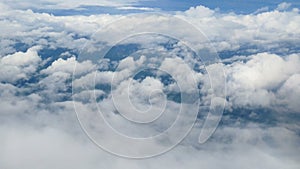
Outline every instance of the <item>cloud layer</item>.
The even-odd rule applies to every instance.
[[[197,139],[206,114],[199,114],[196,125],[190,134],[179,146],[167,153],[151,159],[137,161],[119,158],[103,151],[93,144],[82,131],[75,115],[72,99],[72,78],[77,92],[75,96],[84,109],[92,111],[98,109],[92,104],[93,99],[89,93],[93,92],[98,100],[105,100],[99,104],[107,110],[110,122],[127,134],[145,135],[159,132],[167,126],[172,119],[167,114],[162,124],[143,128],[131,126],[121,118],[109,100],[103,84],[111,83],[113,72],[110,63],[115,61],[104,60],[99,64],[93,60],[83,61],[78,58],[80,50],[88,42],[94,42],[93,34],[107,24],[119,19],[122,15],[56,16],[45,13],[36,13],[30,10],[11,9],[10,5],[13,1],[9,1],[8,5],[0,4],[1,13],[0,18],[0,108],[0,142],[3,148],[0,152],[0,168],[79,168],[158,168],[162,166],[169,168],[283,168],[291,169],[299,168],[299,151],[300,111],[298,104],[300,97],[300,22],[299,9],[288,9],[288,3],[280,4],[276,10],[244,15],[239,15],[232,13],[220,13],[202,6],[193,7],[184,12],[177,12],[175,16],[188,21],[204,32],[211,41],[198,44],[199,49],[206,47],[208,43],[216,49],[222,59],[221,63],[227,75],[227,105],[221,124],[207,144],[197,145]],[[192,64],[194,59],[184,60],[180,57],[161,60],[161,69],[167,70],[183,82],[182,90],[188,93],[191,88],[191,76],[186,76],[185,72],[193,72],[196,82],[203,82],[205,87],[207,80],[204,72],[192,70],[183,62]],[[148,92],[153,108],[160,108],[162,98],[159,92],[151,93],[154,87],[161,90],[176,91],[179,87],[171,83],[166,86],[153,77],[140,80],[134,78],[132,89],[136,97]],[[129,83],[125,77],[146,62],[146,58],[139,54],[150,52],[146,50],[131,57],[121,58],[114,85],[118,96],[127,91],[122,84]],[[180,43],[174,43],[173,52],[168,45],[158,48],[162,55],[169,51],[172,55],[181,55],[189,56]],[[71,8],[84,5],[76,1],[71,3],[56,1],[63,8]],[[146,105],[148,97],[145,102],[133,99],[139,109],[146,110],[150,105]],[[97,77],[95,83],[99,85],[96,91],[91,81],[96,71]],[[168,109],[171,115],[176,106],[176,99]],[[160,25],[160,18],[150,16],[144,19],[154,20]],[[149,43],[150,39],[140,39],[141,45]],[[98,5],[98,1],[87,1],[91,5]],[[23,8],[27,8],[29,1],[23,1]],[[72,76],[75,64],[77,77]],[[151,41],[164,41],[164,39],[151,39]],[[114,37],[99,37],[106,40]],[[126,103],[119,108],[126,109]],[[150,47],[157,47],[154,42]],[[93,115],[87,119],[94,120]]]

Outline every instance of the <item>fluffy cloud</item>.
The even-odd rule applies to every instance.
[[[76,68],[76,73],[79,75],[85,74],[95,69],[97,67],[94,65],[89,61],[81,62],[82,63],[77,62],[75,57],[70,57],[65,60],[61,58],[58,58],[60,59],[54,61],[50,66],[45,69],[41,71],[41,73],[50,74],[61,72],[67,73],[71,75],[75,70]]]
[[[214,46],[219,52],[224,51],[238,51],[246,53],[254,53],[268,51],[272,50],[277,53],[287,52],[291,53],[295,51],[299,42],[299,10],[295,8],[287,11],[281,11],[277,10],[264,12],[256,14],[241,15],[237,15],[233,13],[227,14],[222,14],[202,6],[198,6],[190,9],[184,12],[177,12],[176,16],[185,19],[200,29],[211,41]],[[10,39],[16,39],[30,46],[35,44],[44,45],[48,45],[53,48],[62,47],[78,50],[78,46],[83,46],[88,40],[93,33],[107,24],[121,17],[118,15],[109,15],[105,14],[86,16],[54,16],[44,13],[35,13],[30,10],[23,11],[10,9],[10,8],[2,4],[1,22],[1,32],[1,48],[11,52],[13,43]],[[152,18],[159,25],[157,18],[147,17],[150,22]],[[159,26],[152,25],[157,30]],[[276,34],[276,39],[274,39],[274,34]],[[142,26],[150,26],[146,24]],[[106,39],[106,37],[101,38]]]
[[[246,62],[238,61],[240,62],[235,62],[227,66],[228,84],[228,91],[229,99],[234,106],[248,106],[267,107],[272,108],[274,105],[276,109],[283,106],[287,106],[287,111],[299,112],[300,109],[295,106],[295,99],[299,98],[299,87],[296,85],[299,83],[299,79],[296,78],[300,71],[300,58],[299,54],[293,54],[282,57],[274,54],[260,53],[255,55],[249,56]],[[293,90],[294,94],[290,96],[288,91]],[[283,91],[286,91],[287,93],[283,95]],[[285,104],[280,103],[284,102]]]
[[[37,52],[40,47],[33,47],[24,52],[18,52],[11,55],[3,56],[5,57],[0,58],[0,81],[3,82],[10,82],[12,83],[22,79],[27,81],[29,77],[35,72],[41,61],[41,59]]]
[[[277,102],[277,104],[282,105],[286,105],[289,110],[299,112],[299,107],[298,102],[300,98],[300,78],[299,74],[294,74],[288,78],[280,88],[277,93],[277,97],[279,98]]]
[[[201,29],[214,45],[218,51],[227,50],[234,50],[243,48],[243,46],[247,45],[248,51],[254,50],[255,51],[266,51],[273,50],[278,52],[281,50],[288,50],[289,47],[277,42],[284,42],[294,46],[299,40],[299,19],[299,9],[295,8],[294,9],[282,12],[277,10],[264,12],[256,14],[241,15],[237,15],[233,13],[229,14],[221,14],[201,6],[196,8],[192,8],[184,12],[179,12],[177,15],[189,21]],[[277,34],[276,38],[274,38],[274,34]]]
[[[276,10],[244,15],[230,13],[223,14],[202,6],[192,8],[184,12],[177,12],[176,16],[187,20],[203,31],[220,54],[227,53],[229,58],[223,61],[227,76],[228,106],[239,118],[243,118],[238,109],[250,109],[254,117],[258,108],[265,109],[279,120],[271,124],[264,123],[264,115],[254,123],[240,124],[227,114],[222,120],[223,122],[211,139],[206,144],[200,145],[196,144],[203,120],[201,114],[190,136],[174,149],[164,155],[149,159],[137,161],[119,158],[100,150],[86,138],[79,126],[73,106],[71,90],[72,73],[76,64],[76,76],[74,80],[75,97],[77,102],[81,104],[83,110],[97,112],[95,106],[91,106],[95,97],[100,100],[99,106],[107,112],[108,120],[124,133],[143,136],[159,132],[170,124],[173,119],[166,115],[161,125],[154,125],[147,128],[131,125],[119,115],[111,101],[109,93],[101,89],[93,90],[95,80],[96,85],[110,84],[115,73],[120,73],[113,86],[118,97],[128,90],[128,75],[147,63],[147,58],[143,56],[136,60],[133,56],[120,60],[119,69],[115,72],[108,70],[101,71],[101,66],[110,66],[104,64],[99,66],[98,60],[82,61],[77,55],[86,42],[93,42],[92,35],[97,29],[121,17],[117,15],[65,16],[59,17],[44,13],[36,13],[30,10],[16,10],[10,5],[22,2],[10,1],[5,5],[1,4],[0,27],[0,108],[0,143],[3,147],[0,153],[0,168],[98,168],[158,168],[163,165],[168,168],[240,168],[299,168],[299,110],[298,103],[300,95],[300,60],[298,44],[300,40],[299,9],[288,10],[289,4],[280,4]],[[164,100],[159,93],[151,93],[154,88],[161,90],[169,89],[156,79],[148,77],[141,81],[132,80],[133,101],[142,110],[149,108],[148,100],[154,108],[160,109]],[[161,68],[167,70],[183,82],[183,90],[189,90],[191,86],[192,76],[186,76],[187,72],[192,72],[196,82],[210,82],[201,74],[196,74],[183,62],[193,63],[191,58],[184,60],[180,58],[161,58],[155,61],[162,62]],[[84,3],[76,1],[56,1],[46,7],[69,8],[78,7]],[[54,49],[63,48],[73,53],[66,57],[59,53],[51,53],[50,59],[41,54],[42,49]],[[169,101],[167,110],[171,116],[177,109],[178,103]],[[181,48],[177,48],[171,54],[188,54]],[[21,8],[32,7],[31,1],[23,1]],[[147,42],[150,48],[157,47],[146,39],[140,39],[141,44]],[[156,21],[159,30],[160,20],[154,17],[142,18]],[[121,110],[127,110],[128,102],[121,102]],[[100,5],[95,1],[86,1],[84,5]],[[160,54],[165,54],[166,48],[159,48]],[[87,116],[90,121],[96,120],[95,116]],[[138,99],[145,95],[150,97],[142,100]],[[109,37],[97,37],[101,39],[114,38]],[[157,36],[150,41],[158,41]]]

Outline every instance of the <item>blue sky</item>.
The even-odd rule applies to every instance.
[[[169,11],[180,10],[186,10],[193,6],[203,5],[212,9],[218,8],[222,11],[226,12],[231,11],[238,13],[250,13],[255,11],[260,8],[266,7],[267,5],[270,9],[275,8],[276,8],[279,3],[285,2],[292,3],[294,7],[299,7],[300,3],[299,1],[295,0],[284,0],[286,1],[280,0],[153,0],[155,1],[150,1],[140,2],[140,6],[144,6],[156,8],[160,8],[163,10]]]
[[[183,11],[187,10],[191,7],[193,7],[201,5],[207,7],[211,9],[218,9],[222,13],[233,12],[239,14],[247,14],[252,13],[258,10],[258,9],[265,8],[269,10],[276,9],[277,5],[283,2],[291,3],[291,8],[300,8],[300,2],[296,0],[274,0],[270,1],[256,0],[212,0],[208,1],[204,0],[190,0],[186,1],[178,0],[146,0],[144,1],[139,1],[134,3],[124,4],[126,6],[134,7],[138,7],[143,8],[141,7],[153,8],[157,10],[168,12],[173,11]],[[39,12],[44,12],[51,13],[55,15],[86,15],[106,13],[113,14],[122,14],[131,13],[144,12],[146,11],[135,9],[118,9],[118,7],[106,5],[105,6],[97,5],[82,5],[78,7],[84,10],[72,9],[60,9],[50,8],[44,9],[43,7],[37,8],[33,8],[34,11]]]
[[[239,14],[246,14],[253,13],[259,9],[264,8],[270,10],[276,9],[279,4],[285,2],[291,4],[290,8],[300,8],[300,2],[296,0],[249,0],[212,0],[208,1],[204,0],[147,0],[141,1],[133,2],[121,4],[121,6],[143,8],[143,7],[152,8],[156,10],[168,12],[173,11],[183,11],[187,10],[191,7],[202,5],[211,9],[218,9],[222,13],[233,12]],[[44,12],[51,13],[55,15],[86,15],[106,13],[113,14],[123,14],[130,13],[145,12],[144,10],[134,9],[119,9],[120,6],[116,6],[108,4],[106,5],[81,5],[77,8],[65,9],[55,8],[55,4],[53,8],[45,8],[42,6],[31,8],[37,12]],[[77,10],[80,8],[82,10]],[[83,4],[85,4],[83,0]]]

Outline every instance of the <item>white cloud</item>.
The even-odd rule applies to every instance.
[[[177,16],[185,19],[192,23],[203,31],[206,36],[210,39],[218,51],[227,50],[234,50],[238,49],[243,45],[247,44],[247,45],[251,44],[256,45],[258,49],[262,48],[269,49],[278,47],[278,42],[286,42],[290,41],[292,42],[299,41],[299,21],[300,17],[297,9],[285,11],[268,11],[257,14],[239,15],[233,14],[235,13],[225,14],[219,13],[203,7],[196,8],[192,8],[184,12],[178,12]]]
[[[228,14],[222,14],[202,6],[198,6],[190,9],[184,12],[177,12],[176,16],[184,19],[201,29],[203,33],[207,36],[218,51],[229,50],[237,50],[244,45],[253,45],[257,46],[256,50],[265,50],[274,49],[284,51],[290,49],[283,45],[287,42],[295,46],[299,41],[299,21],[300,17],[297,9],[282,11],[277,10],[273,11],[262,12],[258,14],[238,15],[232,13]],[[0,29],[1,43],[6,43],[2,48],[10,51],[11,45],[10,39],[19,39],[30,46],[36,43],[44,45],[49,45],[53,48],[58,47],[64,47],[78,50],[78,46],[82,46],[88,41],[87,37],[90,37],[96,30],[100,29],[105,25],[121,17],[118,15],[110,15],[72,16],[54,16],[47,14],[34,13],[30,10],[24,11],[18,10],[14,10],[2,5],[1,7],[3,11],[0,15],[5,19],[0,20],[2,26]],[[143,19],[145,23],[143,26],[148,27],[147,23],[154,23],[153,19],[157,25],[152,25],[153,28],[158,29],[160,20],[155,17],[148,17]],[[106,35],[110,37],[100,37],[103,39],[113,39],[112,35]],[[73,38],[77,35],[82,38],[76,39]],[[132,22],[139,22],[133,19]],[[276,34],[276,39],[273,38]]]
[[[298,82],[297,75],[300,71],[300,58],[299,54],[294,54],[283,57],[273,54],[264,53],[260,53],[256,55],[249,56],[250,60],[246,61],[246,63],[242,62],[235,62],[227,66],[228,84],[228,92],[229,98],[233,103],[233,105],[240,106],[254,106],[271,107],[275,106],[275,109],[284,105],[279,103],[281,99],[286,100],[285,103],[288,107],[293,107],[292,111],[300,112],[300,109],[295,107],[295,101],[292,101],[297,98],[299,88],[295,86]],[[288,95],[289,88],[293,88],[295,94],[293,99]],[[283,94],[283,90],[287,92],[286,94]]]
[[[241,62],[237,62],[232,64],[232,73],[233,71],[232,77],[235,82],[235,84],[239,84],[245,88],[254,89],[260,89],[258,88],[267,89],[271,89],[277,87],[291,75],[300,71],[299,69],[300,61],[299,55],[293,55],[289,56],[285,59],[277,55],[273,54],[264,53],[260,53],[256,55],[250,56],[251,60],[247,61],[245,64]]]
[[[96,71],[97,67],[92,61],[78,62],[75,57],[54,60],[50,66],[41,70],[41,76],[36,83],[18,87],[11,84],[21,79],[29,79],[43,62],[37,53],[40,48],[30,46],[39,45],[43,48],[52,48],[63,47],[72,50],[78,50],[88,41],[90,36],[98,29],[120,17],[116,15],[66,16],[60,17],[20,10],[11,9],[9,6],[19,4],[21,8],[40,7],[28,1],[9,1],[8,5],[0,4],[1,12],[0,27],[0,81],[5,83],[0,83],[0,143],[3,148],[0,152],[0,168],[76,168],[159,168],[163,165],[168,168],[232,168],[281,168],[294,169],[299,168],[299,136],[292,130],[299,129],[298,124],[291,124],[292,128],[284,128],[286,121],[281,121],[274,128],[262,123],[263,127],[254,125],[241,128],[235,124],[229,124],[233,127],[224,126],[218,129],[211,140],[202,146],[195,144],[192,138],[188,138],[180,145],[170,152],[152,159],[136,161],[119,158],[100,150],[87,140],[80,129],[73,109],[73,105],[68,94],[73,71],[76,63],[79,76],[73,83],[80,89],[75,97],[80,99],[85,110],[91,111],[96,109],[92,105],[93,95],[102,96],[106,93],[101,90],[92,91],[95,70],[96,72],[96,84],[110,84],[115,72],[109,71]],[[263,108],[270,108],[281,113],[291,113],[300,111],[298,105],[300,93],[300,65],[299,50],[284,46],[288,42],[294,45],[300,43],[300,18],[298,10],[287,11],[289,4],[280,4],[278,10],[246,15],[222,14],[202,6],[192,8],[185,12],[179,12],[175,14],[191,22],[201,29],[210,39],[218,51],[229,50],[237,50],[245,44],[256,45],[258,49],[255,53],[262,48],[267,50],[277,48],[282,51],[294,53],[283,55],[267,53],[260,53],[247,56],[237,56],[225,65],[228,76],[228,97],[231,108],[240,107],[254,109],[258,107]],[[129,126],[115,111],[113,104],[109,99],[104,99],[100,104],[109,113],[109,120],[124,132],[144,135],[157,132],[160,127],[166,127],[172,119],[167,115],[158,128]],[[171,73],[184,84],[183,88],[187,91],[191,89],[192,76],[186,76],[187,72],[191,72],[197,82],[205,78],[191,70],[185,63],[193,60],[183,60],[179,58],[161,58],[162,63],[161,67]],[[119,89],[119,95],[126,90],[125,80],[129,74],[146,63],[145,56],[135,61],[132,56],[121,61],[119,69],[120,76],[113,85]],[[140,82],[135,81],[132,90],[136,90],[134,103],[139,102],[140,96],[150,95],[153,88],[162,90],[164,86],[152,77]],[[84,2],[74,1],[54,1],[53,5],[49,4],[45,7],[68,8],[77,7],[84,4],[89,5],[119,5],[104,2],[88,1]],[[16,52],[13,45],[18,41],[26,44],[30,48],[25,52]],[[170,115],[178,109],[178,104],[172,103],[167,109]],[[154,17],[142,18],[154,21],[158,24],[151,26],[159,28],[160,20]],[[158,103],[164,99],[154,95],[153,103]],[[199,123],[191,137],[197,138],[199,129]],[[290,124],[290,117],[274,113],[279,118],[287,118]],[[122,102],[121,108],[126,109],[129,105]],[[144,109],[149,108],[143,103],[140,108]],[[89,120],[95,120],[94,116],[90,116]],[[156,108],[160,108],[157,104],[152,104]],[[114,37],[99,37],[108,39]],[[166,52],[162,48],[159,52]]]
[[[14,82],[21,79],[27,80],[30,76],[32,74],[35,72],[41,61],[41,59],[37,52],[38,51],[40,47],[33,47],[24,52],[19,52],[9,55],[0,58],[0,75],[1,73],[0,80],[2,82]]]
[[[1,127],[0,131],[1,139],[1,143],[3,147],[2,152],[0,153],[1,161],[0,168],[20,168],[29,169],[33,167],[40,168],[50,169],[51,168],[86,168],[84,167],[95,168],[99,165],[102,166],[97,161],[104,158],[97,154],[97,149],[95,150],[93,146],[86,145],[86,143],[82,141],[77,141],[71,136],[59,130],[54,129],[50,128],[46,128],[41,130],[37,130],[30,128],[9,128]]]
[[[278,98],[277,104],[284,105],[286,105],[287,108],[292,111],[299,112],[300,107],[299,109],[300,91],[300,74],[294,74],[288,78],[280,88],[278,92]]]
[[[285,2],[281,3],[278,5],[277,10],[285,10],[289,8],[292,4],[290,3]]]
[[[125,6],[123,7],[119,7],[116,9],[127,10],[135,10],[148,11],[152,11],[157,10],[155,8],[143,7],[135,7],[129,6]]]
[[[39,0],[38,2],[30,0],[16,1],[18,0],[7,0],[6,3],[9,6],[13,8],[20,9],[34,8],[41,9],[70,9],[79,8],[81,6],[120,6],[129,5],[140,1],[138,0],[124,0],[126,1],[116,0],[112,1],[106,0],[100,0],[102,1],[96,0],[87,0],[83,1],[77,0]]]
[[[167,153],[157,157],[144,160],[135,160],[125,159],[110,155],[95,146],[82,136],[82,138],[75,137],[59,130],[51,128],[45,128],[41,130],[37,130],[26,127],[12,127],[14,128],[1,127],[0,132],[1,138],[0,142],[3,148],[0,154],[0,167],[5,168],[20,168],[29,169],[34,167],[49,169],[54,167],[59,169],[69,167],[76,169],[85,168],[95,169],[100,167],[107,168],[141,168],[146,167],[151,169],[163,167],[179,169],[184,167],[191,168],[199,168],[199,166],[206,169],[229,168],[235,169],[248,167],[253,168],[257,167],[267,169],[276,168],[297,169],[299,165],[297,154],[300,148],[292,147],[299,145],[297,136],[286,129],[276,128],[261,129],[254,126],[250,127],[242,129],[229,127],[220,129],[217,136],[225,142],[213,141],[209,144],[197,149],[191,146],[179,146]],[[226,139],[232,140],[232,142],[226,143]],[[270,146],[269,141],[275,144]],[[232,160],[236,161],[233,164]]]
[[[76,69],[76,74],[79,75],[85,74],[93,70],[95,70],[96,66],[91,63],[91,61],[87,61],[81,62],[82,63],[77,62],[75,57],[71,57],[65,60],[61,58],[58,58],[60,59],[54,61],[50,66],[43,70],[42,71],[41,73],[50,74],[61,72],[67,73],[71,75]]]
[[[197,6],[195,7],[191,7],[189,10],[185,11],[185,14],[189,16],[190,17],[194,18],[198,18],[211,17],[215,12],[212,10],[204,6]]]
[[[192,93],[195,92],[197,85],[197,83],[201,80],[199,80],[202,75],[201,73],[198,73],[191,69],[181,58],[177,57],[178,58],[167,58],[163,60],[160,67],[158,68],[166,72],[172,76],[178,84],[181,91],[182,92]]]

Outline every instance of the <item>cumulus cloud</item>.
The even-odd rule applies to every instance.
[[[299,112],[299,108],[298,101],[300,98],[300,91],[299,86],[300,88],[299,72],[298,74],[294,74],[289,77],[280,88],[277,93],[277,97],[279,98],[277,102],[277,104],[281,105],[285,105],[288,109],[292,111]]]
[[[295,42],[299,40],[299,32],[297,28],[299,27],[299,11],[297,8],[281,12],[277,10],[262,12],[257,14],[237,15],[233,13],[229,14],[223,14],[204,7],[198,7],[196,8],[192,8],[184,12],[178,12],[177,15],[189,21],[201,29],[214,45],[218,51],[228,50],[231,51],[235,51],[242,48],[246,45],[248,49],[247,49],[251,54],[251,50],[258,51],[266,51],[273,50],[278,52],[281,50],[288,50],[289,46],[282,46],[277,42],[283,42],[295,45]],[[274,34],[277,34],[276,39],[274,39]],[[200,17],[193,17],[196,15]]]
[[[76,68],[76,73],[79,75],[85,74],[95,69],[97,67],[94,65],[89,61],[81,62],[82,63],[77,62],[75,57],[70,57],[65,60],[61,58],[58,58],[60,59],[54,61],[50,66],[45,69],[41,71],[41,73],[50,74],[50,75],[54,73],[61,72],[67,73],[71,75],[75,70]]]
[[[0,33],[0,108],[0,143],[3,147],[0,153],[0,168],[100,168],[159,168],[163,165],[169,168],[244,168],[299,168],[299,109],[298,104],[300,97],[300,58],[298,45],[300,40],[299,9],[289,9],[289,3],[281,3],[275,11],[262,10],[255,14],[238,15],[233,13],[221,13],[202,6],[193,7],[184,12],[177,12],[176,16],[189,21],[204,32],[218,52],[225,58],[223,64],[227,77],[227,107],[239,117],[235,119],[243,118],[239,109],[251,109],[249,116],[256,116],[256,113],[262,113],[258,109],[264,109],[277,118],[278,123],[264,123],[264,116],[254,122],[240,124],[228,114],[222,119],[222,123],[213,136],[206,144],[198,145],[197,140],[205,114],[199,115],[195,128],[184,142],[166,154],[150,159],[137,161],[119,158],[100,150],[84,135],[77,121],[73,106],[71,85],[73,72],[76,64],[76,75],[73,82],[75,101],[81,104],[83,110],[94,112],[98,109],[92,104],[96,98],[100,106],[107,114],[108,120],[124,133],[141,136],[146,136],[160,132],[172,122],[174,113],[180,105],[174,100],[168,100],[168,113],[159,125],[153,125],[149,127],[138,127],[127,122],[119,114],[111,101],[111,93],[106,91],[105,83],[112,85],[114,94],[121,99],[120,111],[128,111],[128,102],[122,101],[127,90],[127,85],[131,83],[132,100],[139,109],[146,110],[152,105],[156,111],[160,109],[165,98],[161,97],[160,91],[177,90],[175,84],[164,85],[159,78],[149,77],[141,80],[128,78],[131,73],[150,62],[144,54],[159,46],[151,41],[161,41],[158,37],[135,39],[141,44],[151,48],[120,60],[117,71],[110,70],[110,65],[93,60],[83,61],[78,58],[78,53],[85,43],[95,40],[91,38],[93,33],[107,24],[118,19],[121,15],[59,16],[43,13],[36,13],[30,10],[16,10],[11,4],[19,4],[21,8],[40,7],[28,1],[8,1],[7,5],[1,4]],[[196,73],[190,66],[194,64],[194,59],[184,48],[180,48],[181,43],[177,43],[170,54],[177,57],[153,59],[152,62],[161,62],[160,68],[166,70],[182,83],[183,91],[189,91],[193,85],[192,81],[205,83],[208,88],[209,79],[201,73]],[[82,5],[119,5],[119,3],[88,1],[84,2],[74,1],[54,1],[44,7],[73,8]],[[47,57],[43,56],[42,49],[55,50],[63,48],[73,54],[50,53]],[[160,20],[155,17],[148,17],[143,20],[156,21],[157,25],[151,25],[159,30]],[[160,47],[158,51],[161,55],[166,54],[168,47]],[[86,116],[87,120],[96,121],[95,116]],[[108,39],[113,38],[108,35],[98,39]],[[49,1],[41,1],[42,6]],[[159,90],[156,94],[153,89]],[[112,82],[114,75],[116,79]]]
[[[31,47],[33,48],[29,48],[26,52],[19,52],[9,55],[0,58],[0,70],[1,74],[0,79],[1,82],[10,82],[12,83],[22,79],[26,80],[35,72],[41,61],[41,59],[37,52],[40,47]]]
[[[264,53],[260,53],[248,57],[249,60],[245,62],[235,62],[227,66],[228,84],[228,91],[229,99],[233,105],[242,107],[244,106],[271,107],[275,106],[275,109],[282,106],[293,107],[291,110],[287,109],[287,111],[291,111],[299,112],[300,109],[293,106],[295,102],[293,101],[297,98],[293,98],[288,95],[283,95],[282,92],[284,90],[289,90],[286,85],[293,89],[295,93],[299,92],[297,85],[300,80],[296,78],[300,71],[300,58],[299,54],[295,54],[284,56],[283,57],[273,54]],[[280,104],[282,100],[285,100],[286,105]]]
[[[287,52],[291,53],[295,51],[299,41],[299,10],[295,8],[290,10],[282,11],[275,10],[271,11],[261,12],[257,14],[237,15],[233,13],[227,14],[220,13],[202,6],[198,6],[190,9],[184,12],[177,12],[176,16],[184,19],[190,22],[199,28],[211,41],[214,46],[219,52],[224,51],[239,51],[245,53],[257,53],[271,50],[277,53]],[[31,46],[37,43],[51,46],[52,48],[63,47],[77,50],[79,46],[83,46],[88,40],[90,36],[105,25],[121,17],[118,15],[108,15],[104,14],[87,16],[63,16],[59,17],[44,13],[35,13],[30,10],[23,11],[10,9],[9,7],[2,5],[2,18],[8,18],[1,20],[2,25],[0,34],[1,38],[1,48],[11,52],[13,44],[9,39],[18,39],[29,46]],[[157,18],[147,17],[149,21],[154,20],[159,24]],[[152,25],[156,29],[159,27]],[[276,34],[276,39],[272,38]],[[110,34],[108,38],[112,38]],[[147,23],[146,19],[144,22]],[[106,37],[101,38],[106,39]]]

